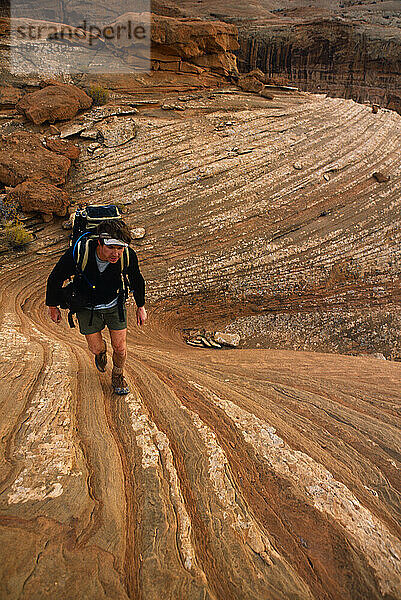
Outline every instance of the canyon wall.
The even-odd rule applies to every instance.
[[[284,76],[293,84],[304,90],[315,92],[325,92],[334,97],[351,98],[359,102],[369,101],[401,112],[401,42],[395,29],[382,30],[376,26],[364,27],[340,20],[328,19],[294,24],[289,23],[249,27],[240,26],[240,36],[239,66],[241,71],[247,71],[257,67],[271,76]]]

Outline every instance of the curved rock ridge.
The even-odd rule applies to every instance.
[[[133,391],[124,399],[110,394],[109,374],[99,375],[80,335],[64,325],[51,327],[43,307],[43,279],[59,253],[55,247],[39,264],[33,276],[32,262],[24,255],[4,265],[1,290],[2,422],[0,521],[2,539],[7,542],[7,554],[1,557],[3,598],[51,597],[60,599],[83,596],[90,598],[273,598],[282,599],[399,598],[400,564],[399,482],[400,446],[398,405],[400,377],[397,363],[371,365],[367,359],[277,351],[188,350],[169,326],[166,313],[154,311],[144,332],[132,327],[129,336],[130,359],[127,374]]]
[[[273,101],[229,89],[211,99],[206,96],[185,102],[186,110],[171,114],[157,109],[136,117],[138,129],[135,145],[124,145],[116,149],[101,148],[95,157],[83,152],[67,191],[78,201],[91,197],[108,202],[129,198],[133,203],[127,218],[145,227],[147,234],[141,244],[152,301],[177,298],[177,303],[194,295],[208,299],[217,311],[230,313],[230,302],[255,302],[259,309],[279,311],[320,307],[380,305],[399,300],[400,220],[399,204],[401,181],[399,141],[401,122],[397,114],[384,110],[375,115],[368,107],[351,101],[277,90]],[[379,183],[371,175],[380,170],[391,177],[386,183]],[[168,155],[160,149],[169,148]]]
[[[68,236],[55,221],[24,251],[2,254],[0,277],[0,533],[1,537],[0,596],[8,600],[66,599],[299,600],[400,600],[401,568],[400,475],[401,466],[400,391],[401,376],[399,363],[369,358],[264,349],[200,349],[184,344],[182,327],[205,326],[264,310],[367,309],[399,302],[400,160],[400,116],[390,111],[373,112],[354,102],[276,89],[274,101],[227,87],[181,100],[172,91],[166,102],[185,104],[185,110],[164,110],[154,104],[119,119],[135,119],[136,139],[111,147],[76,137],[82,151],[66,187],[76,202],[125,202],[127,224],[145,229],[146,234],[134,243],[147,283],[150,319],[142,330],[134,325],[134,307],[129,305],[129,357],[126,374],[132,390],[126,398],[111,394],[110,372],[98,373],[83,337],[64,320],[57,326],[51,323],[43,303],[46,277],[68,243]],[[391,177],[382,184],[371,175],[376,171]]]

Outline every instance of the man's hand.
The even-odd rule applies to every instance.
[[[138,308],[137,309],[136,313],[137,319],[137,325],[142,326],[147,319],[147,314],[146,310],[143,306]]]
[[[61,321],[61,317],[62,318],[60,309],[57,307],[49,307],[49,313],[52,321],[56,323],[58,323]]]

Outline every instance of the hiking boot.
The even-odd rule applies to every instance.
[[[116,394],[120,395],[124,395],[128,394],[130,390],[127,382],[123,375],[123,373],[116,373],[113,369],[112,376],[112,384],[113,390]]]
[[[95,356],[95,364],[97,369],[101,372],[105,372],[107,363],[107,349],[106,342],[104,342],[105,347],[103,351],[96,355]]]

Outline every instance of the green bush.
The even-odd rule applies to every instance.
[[[22,223],[14,223],[5,226],[5,239],[12,248],[19,248],[23,247],[33,240],[33,234],[24,227]]]
[[[108,102],[109,96],[109,91],[105,88],[100,85],[92,85],[85,91],[93,100],[93,104],[96,106],[100,106],[104,105]]]

